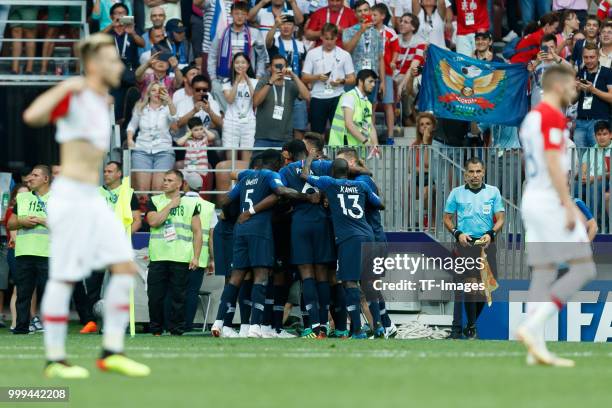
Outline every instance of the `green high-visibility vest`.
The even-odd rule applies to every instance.
[[[17,230],[15,249],[15,256],[21,256],[25,255],[45,257],[49,257],[49,231],[45,226],[37,225],[36,227],[29,229],[24,228]],[[47,205],[49,193],[43,196],[38,196],[31,192],[24,192],[18,194],[16,198],[17,206],[17,214],[18,218],[23,218],[29,216],[34,216],[47,219]]]
[[[215,205],[210,202],[205,200],[198,196],[197,199],[200,206],[200,216],[202,231],[202,248],[199,260],[199,267],[204,268],[208,267],[209,251],[209,238],[210,229],[209,227],[211,218],[215,210]]]
[[[344,112],[342,107],[344,99],[349,95],[353,96],[355,103],[353,109],[353,121],[357,127],[363,134],[369,138],[372,125],[372,105],[370,101],[362,98],[357,88],[344,93],[339,100],[332,123],[330,132],[329,141],[329,146],[362,145],[362,142],[356,139],[345,126]]]
[[[102,187],[99,187],[99,191],[102,196],[105,200],[108,205],[114,210],[119,197],[119,193],[121,188],[121,186],[118,187],[112,190],[110,190],[104,186],[100,186]],[[133,195],[133,189],[130,189]]]
[[[149,246],[149,256],[151,261],[172,261],[176,262],[189,263],[193,256],[193,236],[191,226],[192,218],[197,206],[199,205],[197,199],[189,197],[182,197],[179,206],[171,210],[165,223],[158,227],[151,227]],[[171,199],[167,198],[165,194],[160,194],[151,198],[157,212],[161,211],[170,203]],[[174,228],[174,237],[170,238],[166,236]]]

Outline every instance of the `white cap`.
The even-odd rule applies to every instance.
[[[184,179],[187,184],[191,190],[196,191],[200,191],[202,188],[203,184],[203,180],[200,174],[192,172],[188,172],[184,173]]]

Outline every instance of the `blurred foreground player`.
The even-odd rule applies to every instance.
[[[574,361],[555,356],[546,347],[544,333],[546,322],[558,312],[570,298],[595,276],[596,272],[588,237],[580,211],[569,193],[567,175],[569,171],[569,157],[566,153],[568,138],[567,123],[563,111],[576,97],[575,73],[572,69],[559,65],[548,68],[542,79],[543,94],[542,102],[527,115],[522,125],[520,135],[525,154],[527,184],[522,198],[521,209],[526,232],[528,263],[532,268],[532,279],[528,296],[528,315],[526,320],[517,330],[517,338],[528,348],[527,364],[541,364],[562,367],[574,367]],[[565,262],[569,268],[568,272],[558,278],[558,266]]]
[[[132,248],[123,227],[98,192],[97,185],[103,158],[110,144],[111,126],[109,111],[109,89],[119,85],[124,67],[118,55],[113,38],[104,34],[94,34],[80,44],[80,55],[85,77],[76,77],[62,82],[39,96],[24,113],[23,118],[28,125],[38,127],[53,123],[57,126],[56,138],[61,150],[61,174],[53,184],[51,198],[48,204],[48,224],[50,232],[50,263],[49,278],[42,304],[45,327],[44,339],[47,362],[44,372],[47,377],[73,379],[89,377],[88,369],[66,363],[65,347],[70,299],[74,283],[88,277],[92,270],[109,266],[112,275],[106,291],[104,313],[103,353],[96,365],[103,371],[111,371],[130,376],[146,376],[150,374],[150,368],[124,356],[124,336],[129,317],[129,293],[137,267],[133,260]]]

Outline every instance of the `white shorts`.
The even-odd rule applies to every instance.
[[[566,228],[565,211],[557,196],[549,194],[540,194],[527,191],[523,196],[521,207],[521,212],[525,230],[525,238],[528,265],[537,265],[566,262],[575,259],[579,259],[592,256],[592,251],[585,225],[578,222],[572,231]],[[577,219],[581,215],[577,213]]]
[[[125,262],[133,260],[133,252],[131,244],[120,222],[100,194],[96,186],[63,178],[58,178],[53,182],[48,207],[48,225],[50,233],[50,261],[49,278],[54,279],[75,282],[83,279],[89,276],[92,270],[102,269],[114,264]]]
[[[225,117],[224,122],[222,136],[222,146],[228,148],[252,148],[254,145],[255,137],[255,119],[250,120],[246,123],[242,123],[238,120],[235,120],[229,117]]]

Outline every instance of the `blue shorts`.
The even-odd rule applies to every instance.
[[[213,249],[215,264],[215,276],[223,276],[230,277],[232,269],[231,267],[233,254],[233,234],[222,233],[218,228],[215,228],[213,232]]]
[[[370,236],[355,236],[340,243],[337,248],[338,253],[337,276],[338,280],[345,281],[360,281],[361,277],[362,261],[361,256],[363,243],[369,243],[373,242],[373,238]]]
[[[362,281],[378,279],[384,277],[386,272],[384,269],[380,271],[382,259],[387,257],[388,253],[387,241],[377,241],[370,244],[365,244],[362,248],[361,258],[362,260],[362,272],[361,277]],[[376,272],[374,263],[376,258],[378,258]]]
[[[293,108],[293,128],[302,131],[306,130],[308,127],[308,116],[307,105],[306,101],[299,98],[295,100]]]
[[[145,151],[134,150],[132,153],[131,162],[132,171],[145,170],[156,170],[160,172],[164,172],[174,168],[175,160],[175,155],[173,151],[165,151],[154,153],[145,152]]]
[[[385,91],[381,99],[381,103],[386,104],[393,104],[394,102],[394,82],[392,77],[390,76],[385,75],[384,77],[385,83]],[[377,81],[377,87],[376,91],[378,92],[379,85],[379,81]]]
[[[330,224],[326,218],[318,222],[310,222],[294,217],[291,226],[291,263],[295,265],[316,264],[324,264],[334,262],[336,258],[335,253],[335,245],[333,239]]]
[[[232,269],[247,269],[259,267],[266,268],[271,268],[275,265],[274,247],[274,243],[272,239],[268,239],[260,236],[252,235],[238,235],[234,234],[234,242],[232,262]]]

